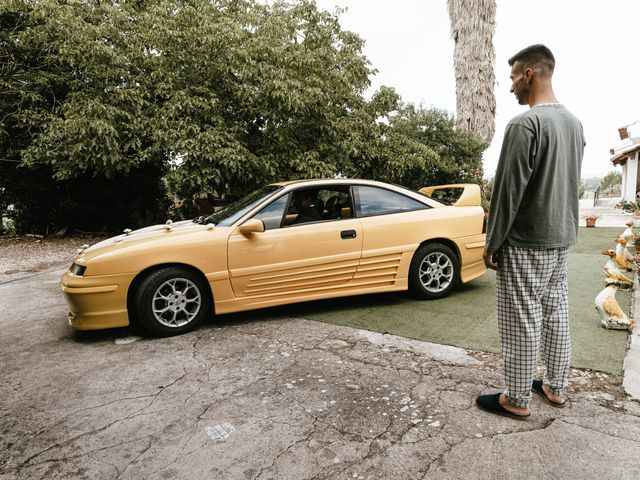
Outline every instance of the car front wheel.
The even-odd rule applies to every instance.
[[[178,267],[167,267],[151,273],[142,280],[134,294],[133,303],[134,314],[141,326],[151,333],[158,336],[170,336],[184,333],[195,328],[205,320],[212,312],[210,293],[203,279],[195,273],[187,269]]]
[[[416,251],[410,267],[409,278],[409,289],[412,294],[420,298],[429,299],[435,299],[444,297],[457,285],[459,277],[459,262],[457,256],[449,246],[439,243],[431,243],[420,246]]]

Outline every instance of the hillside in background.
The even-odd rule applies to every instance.
[[[585,187],[586,192],[587,191],[595,191],[600,185],[603,179],[603,177],[590,177],[588,178],[583,178],[582,181]]]

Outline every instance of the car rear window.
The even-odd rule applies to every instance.
[[[372,186],[365,186],[361,185],[357,186],[358,196],[356,207],[358,216],[369,216],[427,209],[431,207],[415,199],[394,191]]]

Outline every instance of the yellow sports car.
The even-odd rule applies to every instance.
[[[74,329],[87,330],[126,326],[134,320],[152,334],[166,336],[187,332],[212,315],[312,300],[378,292],[409,290],[418,297],[429,299],[445,296],[460,282],[467,282],[485,273],[482,255],[485,239],[485,225],[479,186],[470,184],[428,187],[416,192],[397,186],[374,181],[348,179],[323,179],[286,182],[268,185],[223,208],[209,217],[154,226],[124,233],[81,250],[61,280],[61,286],[70,307],[69,322]],[[449,194],[462,191],[456,201],[447,201]]]

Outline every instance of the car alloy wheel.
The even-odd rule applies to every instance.
[[[212,298],[205,279],[197,272],[184,267],[168,266],[147,274],[136,287],[132,297],[131,310],[135,319],[139,322],[141,326],[154,335],[163,336],[169,336],[184,333],[195,328],[206,318],[212,314]]]
[[[192,321],[197,315],[200,310],[202,301],[202,296],[197,286],[192,282],[185,278],[176,278],[167,281],[160,285],[154,294],[152,301],[152,311],[157,321],[161,324],[171,328],[184,326]]]
[[[412,294],[420,298],[433,299],[444,297],[456,286],[459,280],[459,259],[450,246],[436,242],[425,244],[419,247],[414,254],[409,271],[409,289]]]
[[[437,294],[446,290],[454,279],[454,268],[452,260],[445,254],[441,252],[433,252],[425,257],[419,267],[419,275],[421,283],[427,291]]]

